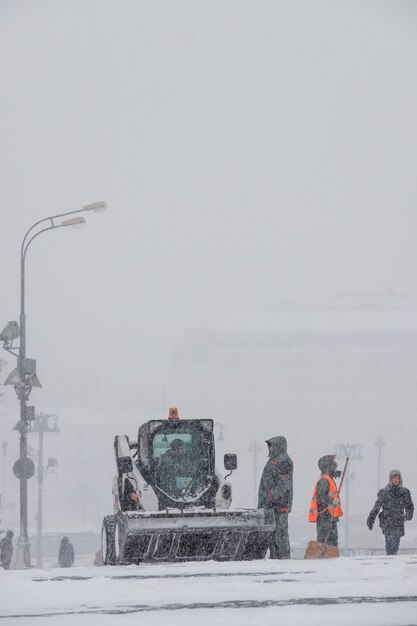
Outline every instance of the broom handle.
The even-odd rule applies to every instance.
[[[349,461],[349,457],[347,457],[345,463],[341,478],[340,484],[337,493],[338,494],[337,496],[338,498],[342,487],[345,476],[346,470],[347,470],[347,466]]]

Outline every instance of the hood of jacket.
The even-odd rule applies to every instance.
[[[400,480],[398,487],[402,487],[403,483],[402,482],[402,476],[400,471],[396,469],[394,469],[390,471],[389,475],[389,479],[388,484],[387,486],[391,488],[395,487],[392,482],[392,478],[395,476],[399,476]]]
[[[266,443],[271,446],[271,448],[268,455],[270,459],[275,459],[279,456],[287,452],[287,441],[285,437],[281,436],[276,436],[266,440]]]
[[[321,457],[318,462],[318,466],[322,474],[326,474],[330,476],[334,476],[334,471],[336,468],[335,455],[326,455]]]

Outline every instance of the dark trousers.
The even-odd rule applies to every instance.
[[[325,543],[325,542],[329,545],[338,546],[338,526],[337,528],[338,518],[332,518],[328,512],[325,512],[317,517],[317,541],[321,543]]]
[[[288,530],[288,513],[282,513],[274,511],[275,525],[276,525],[275,530],[271,538],[270,547],[270,558],[275,559],[290,559],[290,546]]]
[[[393,531],[385,533],[385,537],[386,553],[388,555],[396,555],[398,552],[401,536],[400,531],[393,530]]]

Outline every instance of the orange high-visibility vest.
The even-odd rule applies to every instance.
[[[331,517],[335,517],[336,518],[342,516],[343,512],[340,504],[336,506],[329,505],[327,508],[322,511],[318,512],[317,499],[317,486],[319,481],[317,481],[314,490],[310,506],[309,515],[309,522],[315,522],[320,514],[324,513],[324,511],[328,511]],[[329,487],[329,496],[333,499],[338,497],[338,492],[336,484],[334,480],[329,475],[323,474],[319,480],[324,477],[328,481]]]

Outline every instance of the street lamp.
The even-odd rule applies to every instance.
[[[223,431],[224,427],[222,423],[218,422],[216,422],[214,426],[214,431],[217,427],[219,431],[219,432],[216,438],[216,441],[221,442],[221,441],[225,441],[225,436],[224,438]]]
[[[384,439],[380,434],[375,440],[374,444],[378,449],[378,455],[377,476],[377,492],[379,491],[380,487],[381,464],[381,451],[382,447],[386,445],[386,443]]]
[[[254,438],[249,447],[248,452],[252,453],[253,457],[253,484],[254,500],[255,504],[254,505],[256,509],[258,505],[258,457],[259,453],[261,453],[264,448],[260,442],[255,439]]]
[[[335,445],[336,458],[341,459],[346,459],[348,456],[350,461],[358,461],[362,460],[361,449],[361,445],[359,444],[339,443]],[[350,541],[350,531],[349,508],[349,491],[350,481],[354,479],[355,473],[350,473],[348,469],[345,476],[346,480],[346,505],[345,509],[346,513],[345,518],[345,548],[348,549]]]
[[[6,506],[6,463],[8,443],[9,442],[5,441],[1,443],[3,455],[2,456],[2,471],[3,475],[2,484],[1,504],[1,508],[5,508]]]
[[[27,407],[27,401],[33,386],[42,387],[36,373],[36,361],[26,357],[26,327],[25,304],[25,263],[27,250],[34,239],[41,234],[47,231],[68,226],[75,226],[85,223],[84,217],[80,216],[66,219],[57,224],[57,219],[89,211],[99,212],[106,209],[106,202],[98,201],[84,206],[80,209],[47,217],[36,222],[27,230],[22,241],[20,256],[21,275],[20,286],[21,303],[20,310],[20,326],[14,321],[7,324],[0,337],[6,350],[17,357],[17,368],[10,373],[4,384],[13,385],[20,403],[20,420],[14,428],[20,432],[20,450],[19,459],[15,464],[13,471],[20,481],[20,533],[16,550],[16,568],[30,568],[30,547],[28,535],[27,512],[27,480],[34,474],[34,466],[27,454],[27,433],[30,422],[34,417],[34,407]],[[13,346],[13,342],[20,336],[20,344],[18,348]]]
[[[38,433],[39,437],[38,458],[38,470],[37,474],[38,482],[38,500],[37,523],[37,561],[36,566],[42,569],[42,533],[43,511],[43,479],[45,474],[55,469],[57,465],[57,461],[53,458],[48,459],[48,463],[45,469],[43,465],[43,436],[45,432],[55,433],[59,433],[58,422],[58,417],[54,414],[45,414],[41,412],[40,414],[35,416],[35,420],[30,432]]]

